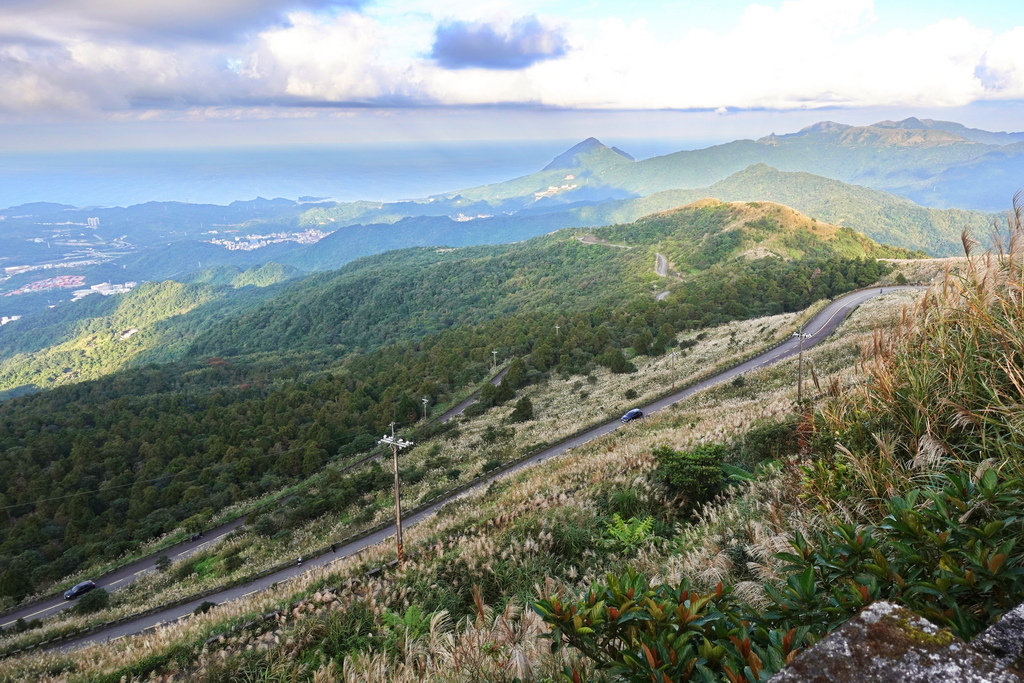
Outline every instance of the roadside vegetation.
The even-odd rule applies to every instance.
[[[600,367],[587,376],[559,376],[521,388],[519,395],[534,406],[534,418],[520,422],[513,421],[518,401],[502,401],[485,410],[486,402],[475,405],[472,417],[458,418],[447,426],[428,430],[422,443],[402,455],[403,498],[408,506],[423,502],[577,430],[581,425],[615,417],[630,407],[659,396],[668,388],[708,374],[714,368],[729,365],[790,334],[820,306],[804,312],[734,323],[682,336],[669,353],[659,357],[633,356],[636,372],[619,374]],[[393,513],[391,494],[392,477],[386,463],[371,462],[342,473],[343,464],[330,464],[300,484],[266,498],[249,501],[236,510],[249,509],[247,530],[230,534],[223,542],[188,558],[169,563],[165,571],[140,578],[131,587],[114,592],[110,610],[87,616],[73,614],[52,618],[2,645],[5,651],[115,619],[196,594],[280,564],[283,559],[309,554],[331,542],[388,520]],[[517,372],[509,369],[514,383]],[[68,581],[86,577],[78,574]]]

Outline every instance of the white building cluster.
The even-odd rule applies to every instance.
[[[92,294],[100,294],[104,296],[127,293],[133,289],[137,284],[136,282],[127,282],[123,284],[118,284],[102,283],[94,285],[87,289],[75,290],[73,293],[72,301],[76,301]]]

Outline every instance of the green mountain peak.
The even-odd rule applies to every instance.
[[[562,154],[558,156],[542,170],[542,172],[563,169],[570,169],[586,168],[590,169],[599,168],[636,161],[631,155],[615,147],[608,147],[595,138],[590,137],[574,146]]]

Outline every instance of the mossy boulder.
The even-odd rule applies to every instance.
[[[771,679],[769,683],[1024,683],[1024,678],[989,653],[973,647],[953,634],[903,608],[888,602],[875,602],[817,644],[803,652]]]

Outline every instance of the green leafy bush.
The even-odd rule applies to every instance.
[[[593,587],[583,601],[564,603],[555,596],[534,602],[534,609],[551,627],[549,636],[556,651],[565,643],[581,651],[613,679],[633,683],[676,682],[763,681],[802,648],[816,640],[807,627],[784,630],[749,625],[741,605],[730,588],[720,585],[714,592],[704,593],[691,589],[687,583],[651,585],[643,575],[628,570],[623,576],[608,574],[607,584]],[[579,670],[566,669],[563,675],[566,682],[580,683],[585,679]]]
[[[611,519],[605,523],[607,539],[613,547],[628,553],[633,553],[648,542],[651,538],[654,521],[653,517],[637,518],[633,517],[626,521],[616,512]]]
[[[217,603],[208,600],[204,600],[201,604],[197,606],[193,612],[193,614],[202,614],[207,612],[217,606]]]
[[[710,499],[721,489],[723,477],[720,465],[725,454],[724,446],[716,444],[699,446],[687,451],[677,451],[668,446],[659,446],[652,451],[658,462],[656,475],[671,491],[684,496],[693,504],[704,502]]]
[[[528,397],[521,397],[516,403],[512,413],[509,418],[511,422],[515,423],[528,421],[534,418],[533,404]]]
[[[110,605],[110,595],[104,588],[97,588],[80,597],[74,609],[81,614],[87,614],[99,611],[106,608]]]
[[[686,582],[651,586],[647,578],[630,570],[621,576],[609,574],[606,585],[593,586],[583,600],[567,602],[550,596],[534,603],[534,608],[549,625],[554,650],[567,643],[592,659],[598,668],[621,680],[638,683],[652,681],[764,681],[782,667],[799,649],[811,644],[874,600],[892,600],[968,640],[1024,599],[1024,529],[1019,512],[1024,494],[1020,480],[999,477],[991,468],[978,478],[965,474],[947,474],[940,489],[921,488],[887,502],[888,515],[877,525],[862,527],[839,523],[817,536],[814,543],[796,533],[791,551],[776,556],[786,563],[782,584],[764,586],[770,605],[762,611],[743,604],[721,583],[713,593],[694,592]],[[567,681],[583,681],[580,671],[565,671]]]

